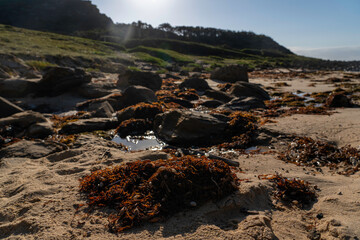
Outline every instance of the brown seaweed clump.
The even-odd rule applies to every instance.
[[[77,114],[62,117],[54,114],[53,116],[52,114],[51,120],[55,129],[60,129],[65,125],[71,122],[74,122],[79,120],[80,119],[88,118],[90,117],[88,112],[82,111],[80,111],[76,113]]]
[[[303,180],[292,178],[294,179],[283,177],[277,174],[278,175],[273,175],[262,177],[274,183],[276,187],[276,191],[274,193],[275,198],[282,201],[284,203],[288,204],[293,203],[297,203],[301,207],[307,204],[309,204],[316,200],[317,197],[315,192],[316,186],[312,186],[307,182]]]
[[[332,169],[338,169],[341,165],[349,169],[344,172],[338,172],[345,175],[352,174],[359,170],[360,164],[360,150],[347,146],[341,148],[337,148],[336,146],[323,142],[314,140],[310,138],[306,137],[299,137],[289,144],[286,151],[278,156],[281,160],[288,162],[294,163],[298,165],[316,167],[328,166]]]
[[[186,156],[179,158],[175,157],[169,160],[143,161],[137,161],[93,172],[91,174],[80,179],[80,191],[86,194],[89,207],[108,207],[117,211],[117,213],[109,216],[109,229],[115,232],[120,232],[139,225],[143,222],[156,222],[171,214],[182,210],[185,208],[198,206],[203,203],[210,200],[216,200],[229,194],[236,190],[239,183],[238,179],[227,164],[221,161],[208,159],[204,157],[200,158],[196,158],[191,156]]]

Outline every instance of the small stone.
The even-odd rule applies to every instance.
[[[330,221],[330,225],[335,226],[341,226],[341,222],[337,220],[333,219]]]
[[[319,215],[318,213],[316,217],[319,219],[322,219],[324,217],[323,214],[324,213],[319,213]]]
[[[336,194],[340,195],[343,195],[343,193],[341,191]]]
[[[196,207],[197,205],[198,204],[194,201],[191,201],[190,204],[191,207]]]

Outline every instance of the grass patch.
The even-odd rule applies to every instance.
[[[140,46],[133,49],[129,50],[129,52],[142,53],[144,53],[168,63],[190,63],[194,61],[194,59],[186,55],[170,50],[160,49],[141,46]]]
[[[57,65],[50,63],[46,61],[40,61],[32,60],[28,60],[30,61],[26,61],[26,64],[31,67],[39,71],[41,71],[48,67],[56,67]]]

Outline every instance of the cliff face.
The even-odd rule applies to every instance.
[[[105,15],[100,13],[99,9],[89,1],[79,0],[4,0],[0,0],[0,23],[20,27],[38,30],[62,33],[72,33],[75,31],[83,31],[95,29],[103,29],[113,24],[112,20]]]

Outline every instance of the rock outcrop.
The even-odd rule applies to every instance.
[[[232,85],[228,91],[228,93],[237,97],[255,97],[261,100],[269,100],[270,98],[269,94],[263,89],[258,85],[253,83],[243,82],[236,82],[236,83]]]
[[[21,112],[25,111],[24,110],[2,97],[0,97],[0,118],[2,118],[10,116],[13,114]]]
[[[199,78],[191,78],[184,80],[179,86],[180,89],[186,88],[189,89],[194,89],[198,91],[205,91],[209,89],[211,89],[207,82],[203,79]]]
[[[162,84],[162,80],[159,75],[151,72],[144,72],[128,70],[123,74],[120,74],[117,82],[117,86],[121,89],[125,89],[130,86],[135,85],[137,85],[145,87],[150,89],[154,91],[160,90]]]
[[[43,96],[56,96],[74,90],[80,86],[87,83],[91,82],[91,75],[87,73],[83,70],[78,68],[56,67],[50,67],[46,72],[41,80],[37,84],[38,91],[38,95]]]
[[[248,76],[247,69],[244,67],[237,65],[229,65],[231,66],[227,66],[215,69],[211,74],[211,79],[221,80],[221,81],[233,83],[240,81],[243,82],[248,82]]]
[[[188,111],[173,110],[156,116],[154,123],[155,134],[161,139],[170,144],[191,146],[192,145],[200,145],[220,143],[223,139],[227,126],[227,117],[219,114],[213,115]]]
[[[21,112],[17,113],[5,118],[0,119],[0,127],[4,127],[8,126],[8,130],[3,133],[10,136],[19,138],[23,137],[38,138],[44,138],[54,133],[52,126],[49,120],[44,117],[41,113],[30,111]]]

